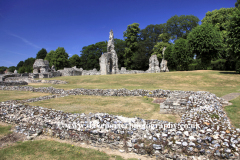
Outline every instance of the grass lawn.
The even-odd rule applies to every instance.
[[[12,91],[0,90],[0,102],[6,101],[9,100],[21,100],[33,98],[49,95],[48,93],[40,93],[36,92],[20,91]]]
[[[56,88],[69,89],[77,88],[100,89],[118,89],[122,88],[133,89],[147,89],[151,90],[156,89],[177,90],[208,91],[215,94],[219,97],[234,92],[240,92],[240,75],[234,72],[214,71],[179,71],[175,72],[152,74],[133,74],[127,75],[81,76],[59,77],[51,78],[58,80],[64,80],[70,83],[66,84],[57,84],[59,85],[38,83],[34,84],[28,84],[37,87],[43,87],[52,86]],[[159,119],[176,122],[180,119],[177,115],[162,115],[158,114],[160,105],[151,103],[153,99],[149,98],[137,97],[111,97],[89,96],[82,96],[71,96],[30,103],[30,105],[36,105],[55,109],[73,113],[105,112],[116,115],[122,115],[128,117],[140,117],[146,119]],[[116,157],[96,150],[83,148],[60,142],[45,140],[40,140],[38,141],[33,141],[19,142],[12,146],[0,150],[0,160],[3,159],[115,159]],[[49,95],[45,93],[40,93],[16,91],[0,91],[0,101],[13,100],[20,100]],[[240,128],[240,97],[239,97],[231,101],[233,105],[224,107],[233,125]],[[0,125],[0,136],[8,134],[10,131],[11,126],[4,126]],[[117,155],[116,159],[120,160],[123,158]]]
[[[32,141],[18,142],[14,145],[0,150],[0,160],[11,159],[9,160],[20,159],[50,159],[48,160],[57,159],[64,159],[66,160],[71,159],[92,160],[107,160],[115,158],[115,156],[108,155],[106,153],[98,151],[93,149],[78,147],[79,146],[74,146],[70,144],[47,140],[34,140],[36,141]],[[123,158],[119,156],[116,156],[116,160],[123,160]]]
[[[56,77],[51,79],[64,80],[68,82],[68,84],[59,84],[55,85],[51,84],[33,83],[28,85],[36,87],[45,86],[52,86],[56,88],[69,89],[77,88],[100,89],[118,89],[122,88],[131,89],[147,89],[151,90],[156,89],[177,90],[206,91],[212,92],[218,96],[222,96],[229,93],[236,92],[240,89],[240,75],[230,71],[221,71],[202,70],[198,71],[180,71],[164,73],[135,74],[115,75],[105,75],[83,76],[78,76]]]
[[[117,115],[121,115],[127,117],[134,117],[136,116],[145,119],[157,119],[164,120],[172,122],[176,122],[180,120],[180,118],[178,115],[164,114],[159,114],[159,104],[152,103],[153,99],[152,98],[136,97],[110,97],[94,96],[78,95],[76,96],[70,96],[52,99],[41,101],[30,103],[28,104],[36,106],[41,106],[47,108],[52,108],[58,110],[62,110],[66,112],[77,113],[89,113],[106,112],[110,114]]]
[[[235,99],[230,101],[233,105],[229,106],[227,106],[224,108],[227,113],[227,114],[230,119],[232,124],[238,128],[240,128],[240,96]]]
[[[11,133],[11,131],[10,131],[12,126],[10,125],[8,125],[4,124],[4,126],[1,122],[0,124],[0,139],[6,135]]]

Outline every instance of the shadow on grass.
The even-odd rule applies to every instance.
[[[222,74],[238,74],[238,73],[231,71],[225,71],[221,72],[218,73]]]

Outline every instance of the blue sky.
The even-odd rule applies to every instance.
[[[55,50],[59,47],[64,47],[69,56],[76,54],[80,55],[82,47],[102,41],[108,40],[110,30],[112,29],[114,33],[114,38],[123,39],[123,33],[129,24],[135,23],[139,23],[142,30],[148,25],[165,23],[170,18],[175,15],[192,15],[197,16],[201,21],[204,17],[206,12],[217,9],[234,7],[236,0],[83,0],[0,0],[0,53],[1,57],[0,62],[0,66],[16,66],[19,62],[31,57],[35,58],[37,53],[41,48],[45,48],[48,52],[51,50]]]

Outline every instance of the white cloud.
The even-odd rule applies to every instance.
[[[10,35],[20,39],[27,44],[36,48],[42,48],[36,45],[24,38],[14,34],[10,33],[7,33]]]

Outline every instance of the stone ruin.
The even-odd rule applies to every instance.
[[[118,65],[118,59],[117,54],[114,48],[114,37],[112,29],[110,32],[109,39],[107,47],[107,52],[103,54],[102,55],[99,59],[99,62],[101,75],[113,74],[117,74],[119,72]]]
[[[160,67],[160,71],[163,72],[169,72],[169,70],[167,66],[167,60],[164,59],[164,52],[166,48],[165,46],[163,49],[162,55],[163,53],[163,57]]]
[[[50,68],[49,67],[49,62],[46,60],[40,59],[36,59],[33,65],[33,73],[36,74],[49,72]]]
[[[99,59],[100,71],[94,68],[93,70],[84,70],[81,68],[77,68],[76,66],[71,68],[65,68],[61,70],[56,70],[54,64],[50,69],[49,65],[49,61],[41,59],[36,59],[33,65],[33,73],[18,74],[16,69],[13,74],[8,72],[7,73],[7,74],[0,76],[0,81],[4,81],[7,77],[21,77],[20,79],[30,78],[31,80],[27,80],[31,82],[33,77],[34,78],[50,78],[60,76],[69,76],[90,75],[97,75],[118,74],[133,74],[146,73],[150,73],[169,72],[167,65],[167,61],[164,58],[164,52],[166,48],[167,47],[164,47],[163,52],[163,58],[159,68],[159,62],[156,55],[152,55],[149,60],[149,69],[145,71],[141,70],[126,70],[126,67],[121,67],[121,70],[119,70],[118,65],[118,57],[116,52],[114,48],[114,35],[112,30],[111,29],[109,36],[109,40],[107,46],[107,52],[102,54],[100,58]]]
[[[46,60],[40,59],[36,59],[33,65],[33,74],[30,75],[30,77],[35,78],[49,78],[57,76],[59,76],[58,72],[55,71],[55,68],[53,71],[49,66],[49,62]]]
[[[68,90],[60,89],[56,89],[52,87],[42,87],[36,88],[29,86],[0,86],[0,90],[12,90],[51,93],[51,95],[23,100],[11,100],[0,103],[0,121],[7,123],[16,125],[14,132],[25,134],[28,140],[34,139],[40,134],[61,139],[67,139],[81,143],[87,143],[92,146],[101,148],[104,147],[121,151],[145,155],[148,154],[162,160],[173,159],[192,159],[196,160],[211,159],[239,159],[240,139],[240,129],[232,126],[223,108],[224,100],[211,93],[202,91],[195,92],[190,91],[148,90],[136,89],[138,90],[116,89],[109,89],[105,90],[99,89],[85,89],[79,88]],[[180,122],[175,123],[159,120],[147,120],[137,117],[131,118],[105,113],[91,113],[87,114],[81,113],[67,113],[62,111],[36,106],[31,106],[26,103],[61,97],[69,96],[72,95],[117,96],[142,96],[163,98],[167,97],[167,103],[163,104],[172,107],[171,103],[176,103],[176,110],[186,106],[185,113],[179,112],[181,118]],[[162,110],[160,105],[160,111]]]
[[[156,73],[160,72],[159,63],[159,62],[156,55],[152,55],[149,60],[149,70],[148,68],[147,72],[152,73]]]
[[[160,66],[159,67],[159,62],[156,55],[152,55],[149,60],[149,68],[147,71],[139,70],[128,70],[127,71],[125,67],[122,67],[119,71],[118,64],[118,57],[116,52],[114,48],[114,35],[112,29],[109,34],[109,40],[107,46],[107,52],[102,54],[100,58],[99,59],[100,71],[98,71],[94,68],[93,70],[84,70],[81,68],[77,68],[76,66],[71,68],[65,68],[61,70],[56,71],[54,66],[53,65],[50,69],[48,60],[38,59],[36,60],[33,66],[33,78],[47,78],[59,76],[68,76],[89,75],[98,75],[117,74],[129,74],[150,73],[169,72],[167,65],[167,61],[165,60],[164,59],[164,52],[166,48],[167,47],[164,47],[163,52],[163,58]]]

